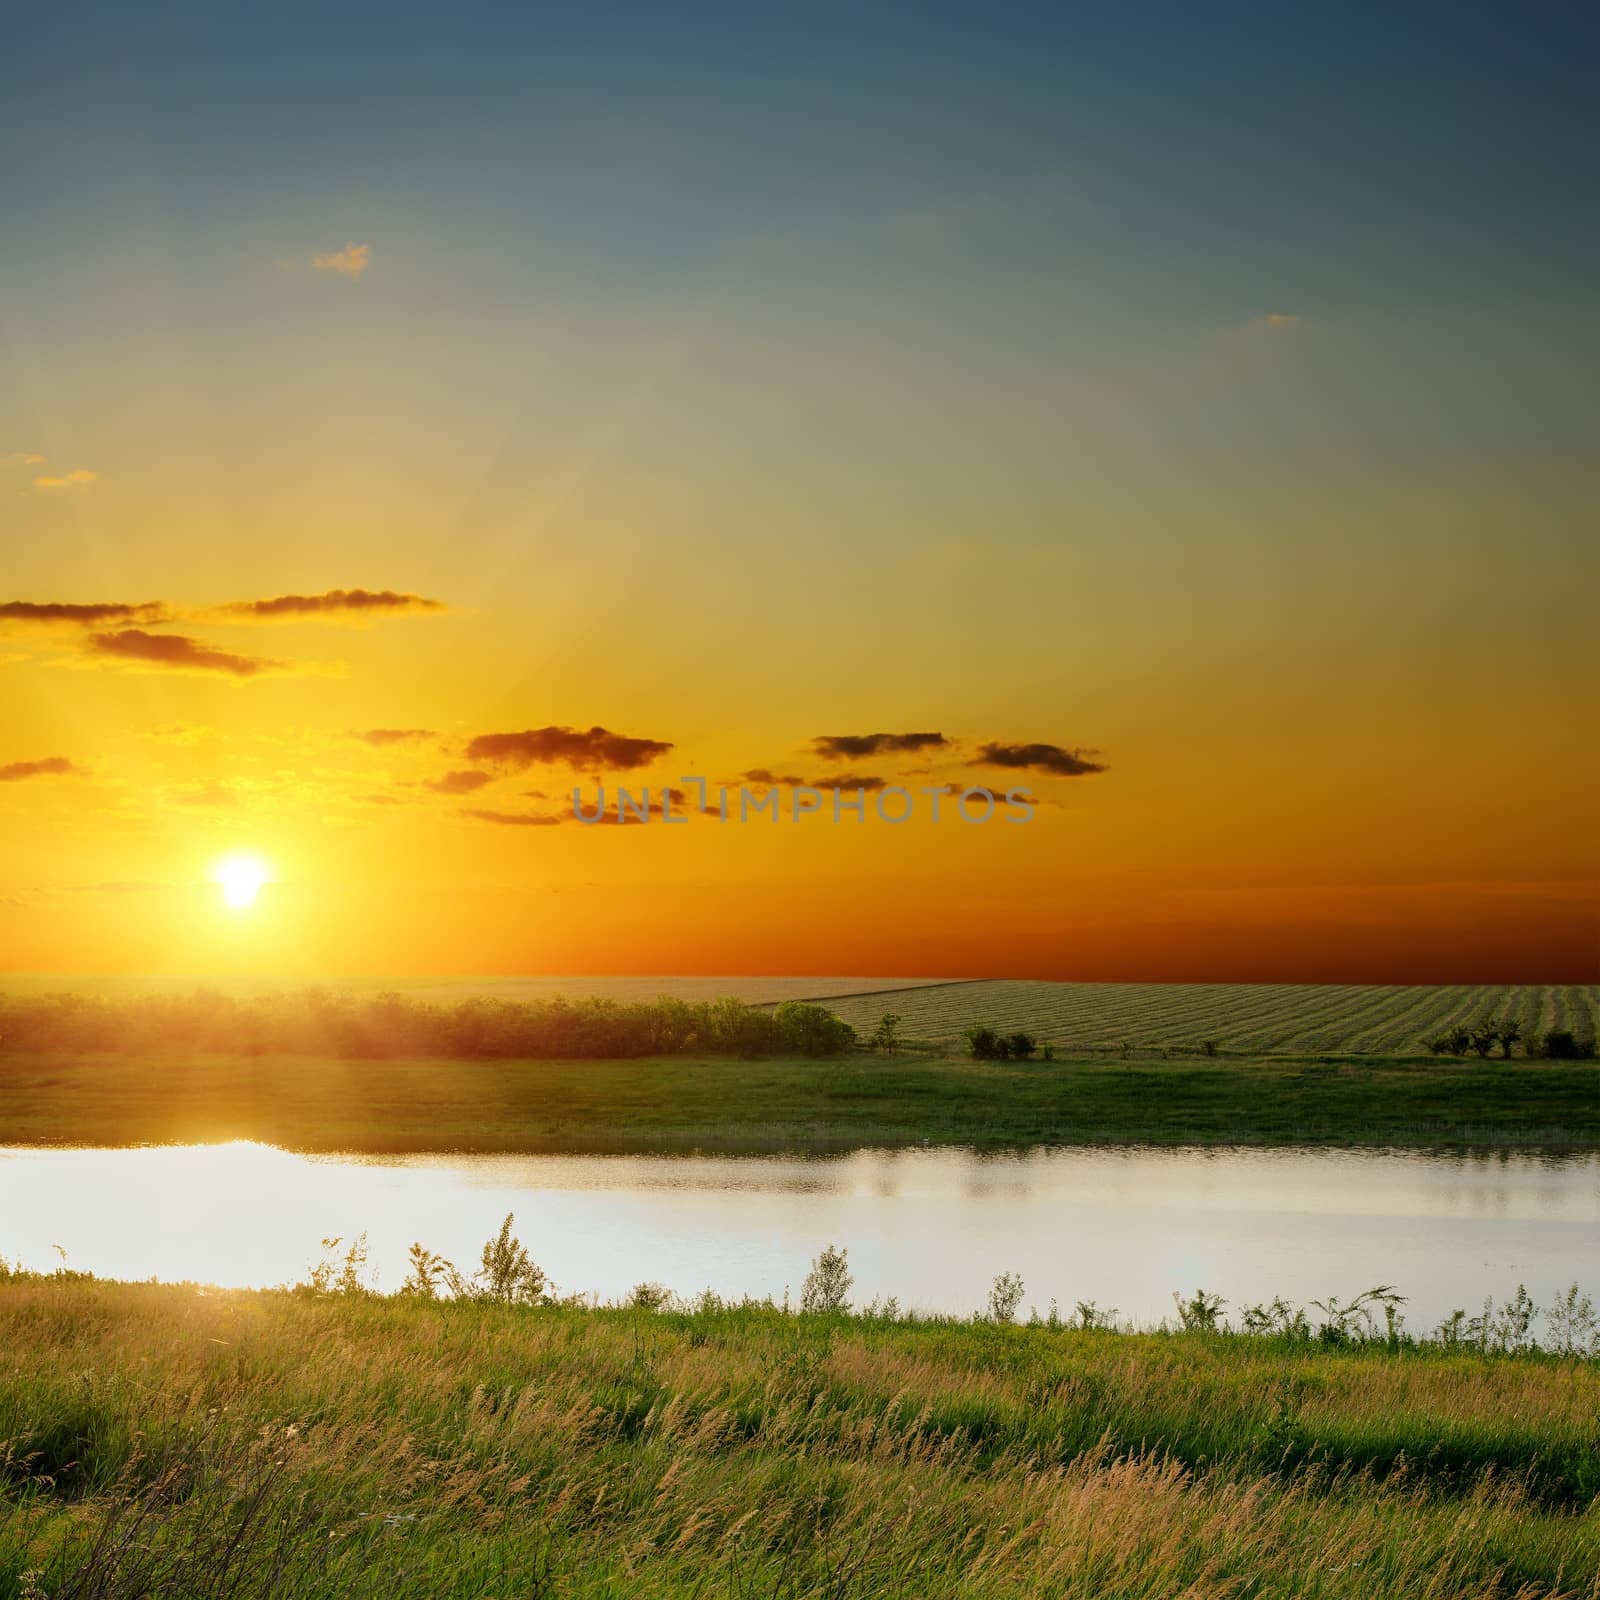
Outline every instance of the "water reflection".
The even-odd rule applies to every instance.
[[[849,1246],[858,1299],[886,1293],[919,1308],[969,1312],[979,1306],[996,1271],[1021,1271],[1033,1304],[1091,1299],[1143,1320],[1168,1313],[1172,1289],[1205,1286],[1237,1303],[1281,1295],[1302,1301],[1391,1281],[1411,1296],[1415,1327],[1523,1283],[1540,1299],[1589,1274],[1600,1204],[1600,1157],[1443,1157],[1376,1151],[1059,1150],[983,1156],[961,1151],[869,1151],[833,1158],[461,1156],[306,1157],[251,1143],[122,1150],[0,1149],[0,1254],[49,1268],[62,1245],[71,1264],[104,1275],[251,1286],[291,1282],[305,1274],[323,1236],[367,1233],[379,1286],[397,1287],[414,1238],[468,1265],[508,1210],[537,1259],[561,1287],[615,1298],[646,1278],[686,1292],[709,1286],[724,1294],[797,1292],[811,1255],[829,1240]]]

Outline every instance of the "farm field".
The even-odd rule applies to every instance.
[[[860,1031],[869,1032],[886,1009],[900,1016],[905,1040],[935,1046],[958,1046],[965,1030],[975,1024],[1028,1032],[1063,1049],[1108,1054],[1131,1044],[1134,1053],[1156,1049],[1197,1050],[1209,1039],[1222,1051],[1253,1054],[1406,1056],[1425,1052],[1430,1041],[1455,1023],[1468,1023],[1488,1011],[1516,1017],[1525,1035],[1566,1028],[1580,1038],[1594,1039],[1600,1011],[1600,985],[1358,986],[1267,985],[1106,984],[983,980],[938,985],[882,997],[868,993],[840,996],[829,1007]]]

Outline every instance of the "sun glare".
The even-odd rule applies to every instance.
[[[245,854],[235,854],[222,859],[213,867],[212,878],[220,886],[225,900],[230,906],[243,909],[254,904],[262,886],[270,880],[271,874],[267,864],[257,856]]]

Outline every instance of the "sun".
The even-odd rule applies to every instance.
[[[272,873],[267,863],[260,857],[249,854],[233,854],[219,860],[212,869],[211,878],[220,886],[225,900],[230,906],[241,909],[248,908],[254,904],[263,885],[271,881]]]

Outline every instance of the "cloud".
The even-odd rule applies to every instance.
[[[361,802],[374,805],[398,805],[406,803],[404,799],[394,795],[379,793],[370,793],[354,797]]]
[[[1087,759],[1100,753],[1092,749],[1080,748],[1070,749],[1047,743],[1010,744],[998,742],[982,744],[978,755],[968,764],[976,766],[987,765],[1013,769],[1033,769],[1061,776],[1077,776],[1095,774],[1107,770],[1106,765]]]
[[[99,476],[98,472],[86,469],[76,469],[59,476],[49,475],[34,478],[34,488],[42,490],[54,490],[86,487],[98,481]]]
[[[670,742],[618,734],[599,726],[583,731],[563,726],[548,726],[541,729],[480,735],[470,740],[465,752],[468,758],[522,768],[536,762],[554,763],[561,762],[582,770],[601,768],[630,770],[642,767],[674,748]]]
[[[494,781],[494,775],[486,772],[471,770],[448,771],[441,779],[424,781],[422,786],[437,793],[452,795],[468,794]]]
[[[41,776],[84,775],[83,770],[65,757],[55,756],[32,761],[22,761],[0,766],[0,782],[13,782]]]
[[[1281,331],[1301,326],[1302,319],[1298,314],[1272,313],[1263,315],[1257,319],[1258,325],[1267,329]]]
[[[17,451],[0,456],[0,469],[37,466],[45,464],[46,456],[31,452]]]
[[[347,242],[342,249],[319,253],[313,256],[311,264],[315,271],[343,275],[353,280],[359,278],[372,263],[372,251],[370,245]]]
[[[562,820],[560,816],[544,814],[512,813],[483,809],[463,808],[460,814],[467,818],[488,823],[510,826],[557,826]]]
[[[749,769],[741,775],[741,780],[747,783],[814,788],[821,790],[839,789],[844,790],[859,789],[875,792],[886,787],[886,780],[879,776],[850,774],[832,775],[813,780],[792,774],[776,775],[767,769]]]
[[[925,749],[946,747],[952,742],[939,732],[882,734],[818,736],[812,741],[815,752],[825,759],[858,759],[888,753],[919,752]]]
[[[175,803],[188,806],[216,808],[230,808],[239,806],[239,797],[227,783],[213,780],[196,787],[172,792],[171,798]]]
[[[83,603],[12,601],[0,603],[0,621],[47,624],[66,623],[88,626],[113,622],[137,622],[160,623],[171,620],[171,615],[164,603],[155,601],[138,603],[108,602]]]
[[[355,732],[351,735],[375,748],[379,748],[412,741],[417,741],[434,737],[434,730],[418,728],[378,728]]]
[[[316,595],[288,594],[266,599],[237,601],[214,608],[203,614],[214,620],[239,620],[263,622],[303,620],[307,618],[344,619],[381,615],[438,613],[449,609],[443,602],[413,594],[387,590],[373,591],[358,588],[330,590]]]
[[[291,670],[289,664],[267,658],[241,655],[217,650],[184,635],[155,635],[140,629],[92,633],[86,646],[90,653],[158,669],[193,672],[226,674],[240,679]]]
[[[211,727],[180,723],[149,728],[143,732],[143,737],[154,742],[171,745],[184,746],[197,745],[217,736],[217,730]]]

